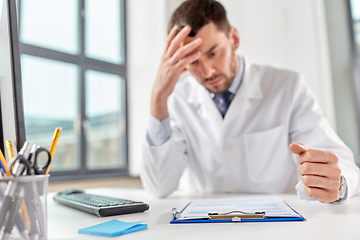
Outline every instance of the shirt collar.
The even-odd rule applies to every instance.
[[[240,65],[239,70],[237,74],[234,78],[228,90],[230,92],[235,95],[239,88],[241,84],[243,78],[244,66],[244,62],[242,57],[240,56],[238,56]],[[215,94],[214,93],[210,93],[210,95],[213,99],[215,96]]]

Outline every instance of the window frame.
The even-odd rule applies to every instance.
[[[357,44],[355,38],[355,31],[354,27],[355,23],[352,12],[351,0],[347,0],[346,2],[347,8],[347,12],[349,27],[351,54],[352,70],[351,68],[352,74],[352,81],[354,88],[356,104],[356,112],[358,125],[360,126],[360,52],[359,54],[360,49],[358,49]],[[360,127],[358,127],[358,137],[360,140]]]
[[[128,95],[127,72],[127,46],[126,35],[127,31],[126,26],[126,0],[120,0],[122,17],[120,19],[120,25],[123,29],[122,40],[123,60],[122,64],[116,64],[90,58],[85,55],[85,0],[78,0],[79,6],[78,12],[79,28],[79,50],[78,54],[74,55],[24,43],[20,42],[20,54],[22,54],[74,64],[78,66],[79,77],[78,78],[78,117],[79,121],[76,122],[76,133],[78,141],[78,146],[76,158],[80,160],[80,165],[77,170],[59,171],[51,171],[50,182],[61,181],[102,178],[121,177],[129,177],[129,150],[128,131],[129,127],[128,114]],[[124,79],[125,95],[125,120],[126,124],[125,131],[126,152],[125,157],[125,168],[114,168],[94,170],[87,169],[86,164],[86,153],[87,155],[85,132],[86,117],[85,112],[85,71],[92,70],[117,75]],[[18,10],[21,14],[21,0],[18,0]],[[19,19],[19,31],[21,27]],[[21,18],[20,14],[17,15]]]

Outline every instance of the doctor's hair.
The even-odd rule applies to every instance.
[[[190,37],[194,37],[197,33],[202,27],[210,22],[212,22],[216,25],[217,29],[224,32],[229,37],[230,25],[227,18],[226,11],[222,5],[218,2],[214,0],[187,0],[180,5],[173,13],[168,25],[168,34],[174,25],[178,25],[178,32],[184,27],[188,25],[192,28],[192,30],[189,35]]]

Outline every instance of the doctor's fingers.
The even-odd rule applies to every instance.
[[[175,73],[177,74],[181,74],[186,66],[190,64],[196,60],[201,56],[201,51],[194,53],[183,58],[178,61],[175,65],[176,71],[179,71]]]
[[[181,59],[174,65],[170,65],[170,63],[166,62],[160,70],[159,69],[159,74],[157,78],[156,85],[160,88],[159,92],[164,92],[164,89],[171,89],[169,93],[169,96],[173,90],[174,87],[177,82],[180,75],[184,70],[185,67],[200,57],[201,53],[202,52],[198,52],[191,55],[185,57]]]
[[[309,150],[303,153],[298,156],[298,161],[301,165],[302,164],[305,162],[328,163],[333,164],[337,164],[338,162],[338,158],[336,154],[334,152],[325,150],[309,149]]]
[[[164,54],[165,59],[169,59],[176,51],[179,47],[180,45],[188,35],[190,33],[191,29],[189,26],[187,26],[180,30],[180,32],[171,40],[170,41],[169,47],[166,50]]]
[[[177,50],[169,60],[170,62],[170,64],[175,64],[180,60],[188,55],[195,54],[194,50],[201,45],[202,41],[202,39],[200,38],[198,38],[185,45],[178,48]]]
[[[303,175],[301,178],[301,183],[302,181],[304,185],[308,187],[318,188],[325,189],[331,191],[338,191],[340,187],[340,179],[331,179],[326,177],[311,175]]]
[[[170,31],[167,38],[166,43],[165,51],[163,52],[166,52],[171,42],[177,34],[178,30],[178,26],[176,25],[174,25]]]
[[[300,143],[292,143],[289,145],[289,149],[294,153],[299,155],[309,150],[311,148],[306,147],[304,144]]]
[[[301,175],[316,175],[340,180],[341,172],[341,170],[337,164],[329,164],[317,163],[305,162],[299,166],[298,167],[297,172]]]
[[[338,190],[334,191],[330,191],[326,189],[311,187],[304,186],[304,189],[308,196],[316,199],[323,203],[327,203],[334,202],[338,197]]]

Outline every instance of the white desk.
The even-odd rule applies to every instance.
[[[181,209],[190,201],[197,198],[208,198],[241,197],[241,195],[218,195],[196,196],[182,196],[178,194],[166,199],[155,199],[143,190],[135,189],[97,188],[93,189],[89,189],[85,192],[116,197],[125,198],[142,201],[150,205],[150,209],[144,213],[140,213],[101,218],[59,204],[51,200],[55,193],[49,193],[48,198],[48,239],[107,239],[109,238],[88,235],[78,234],[77,230],[81,228],[87,227],[113,219],[130,222],[146,220],[149,229],[121,236],[114,238],[126,240],[135,239],[154,239],[158,240],[165,239],[175,240],[200,239],[213,240],[238,239],[242,239],[246,240],[251,239],[297,239],[301,240],[318,239],[334,240],[351,239],[360,239],[360,196],[345,201],[345,202],[333,204],[322,204],[318,202],[308,202],[300,200],[296,195],[279,195],[293,208],[305,217],[307,221],[291,222],[236,223],[178,224],[168,224],[172,217],[171,209],[174,207]],[[245,195],[248,197],[255,195]]]

